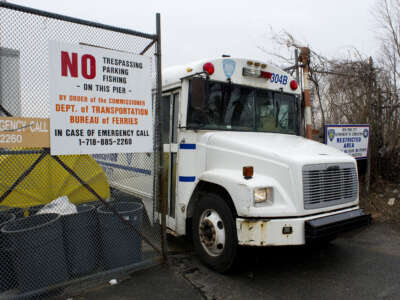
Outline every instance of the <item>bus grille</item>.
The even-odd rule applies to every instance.
[[[344,163],[340,164],[329,164],[307,165],[303,167],[302,176],[303,174],[303,187],[304,209],[315,209],[325,207],[332,206],[354,201],[357,199],[358,193],[358,180],[357,171],[354,164],[350,163]]]

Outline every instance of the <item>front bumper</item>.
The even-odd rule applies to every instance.
[[[352,208],[344,210],[338,211],[332,213],[320,214],[316,216],[282,219],[253,219],[237,218],[236,221],[238,240],[239,245],[258,246],[273,246],[296,245],[300,245],[320,239],[331,237],[341,233],[368,225],[371,221],[371,217],[363,212],[363,210],[356,208]],[[283,228],[291,228],[290,233]]]
[[[371,222],[371,214],[365,214],[361,208],[356,210],[347,212],[306,221],[305,226],[305,236],[306,242],[311,242],[313,241],[336,236],[338,234],[369,225]]]

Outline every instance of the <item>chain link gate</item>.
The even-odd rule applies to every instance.
[[[12,117],[49,118],[49,66],[48,41],[54,40],[120,51],[153,57],[152,76],[156,84],[153,89],[153,153],[119,153],[95,155],[73,155],[51,156],[49,148],[0,148],[0,299],[12,299],[30,296],[41,298],[68,285],[87,279],[106,278],[147,267],[166,259],[165,218],[165,204],[160,200],[160,124],[159,119],[161,87],[160,15],[156,20],[157,33],[153,35],[54,14],[0,1],[0,116]],[[42,205],[62,196],[68,196],[69,200],[76,205],[77,212],[73,214],[41,213]],[[7,124],[3,120],[2,132]]]

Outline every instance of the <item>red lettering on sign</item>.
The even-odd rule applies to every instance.
[[[61,51],[61,72],[62,76],[68,76],[68,70],[72,77],[78,77],[78,57],[77,53],[72,53],[72,62],[71,60],[68,52],[64,51]]]
[[[68,72],[71,77],[78,77],[78,53],[72,53],[71,57],[67,51],[61,51],[61,72],[62,76],[68,76]],[[96,62],[95,57],[89,54],[84,54],[81,59],[81,72],[83,77],[87,79],[92,79],[96,77]]]
[[[88,54],[84,54],[81,59],[82,71],[82,76],[87,79],[91,79],[95,78],[96,74],[96,61],[94,56]],[[90,73],[88,73],[88,62],[90,66]]]

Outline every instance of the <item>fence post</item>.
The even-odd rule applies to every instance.
[[[369,143],[367,146],[368,152],[367,161],[366,180],[366,193],[369,193],[370,189],[371,167],[371,140],[371,127],[370,125],[369,139]],[[374,70],[372,57],[370,57],[369,60],[370,73],[369,74],[370,88],[369,95],[370,99],[372,99],[373,93],[373,78],[374,80],[373,74]],[[371,111],[370,108],[369,106],[369,111]]]
[[[155,140],[158,157],[157,158],[155,154],[155,160],[158,162],[156,168],[156,178],[158,182],[155,192],[157,191],[155,200],[160,204],[161,222],[161,249],[164,261],[167,261],[166,233],[166,222],[167,200],[162,198],[162,188],[163,182],[161,176],[163,167],[161,135],[161,109],[162,87],[161,60],[161,26],[160,13],[156,13],[156,29],[157,43],[156,47],[157,67],[157,91],[155,109],[155,115],[156,119],[155,122],[156,126],[155,135]]]

